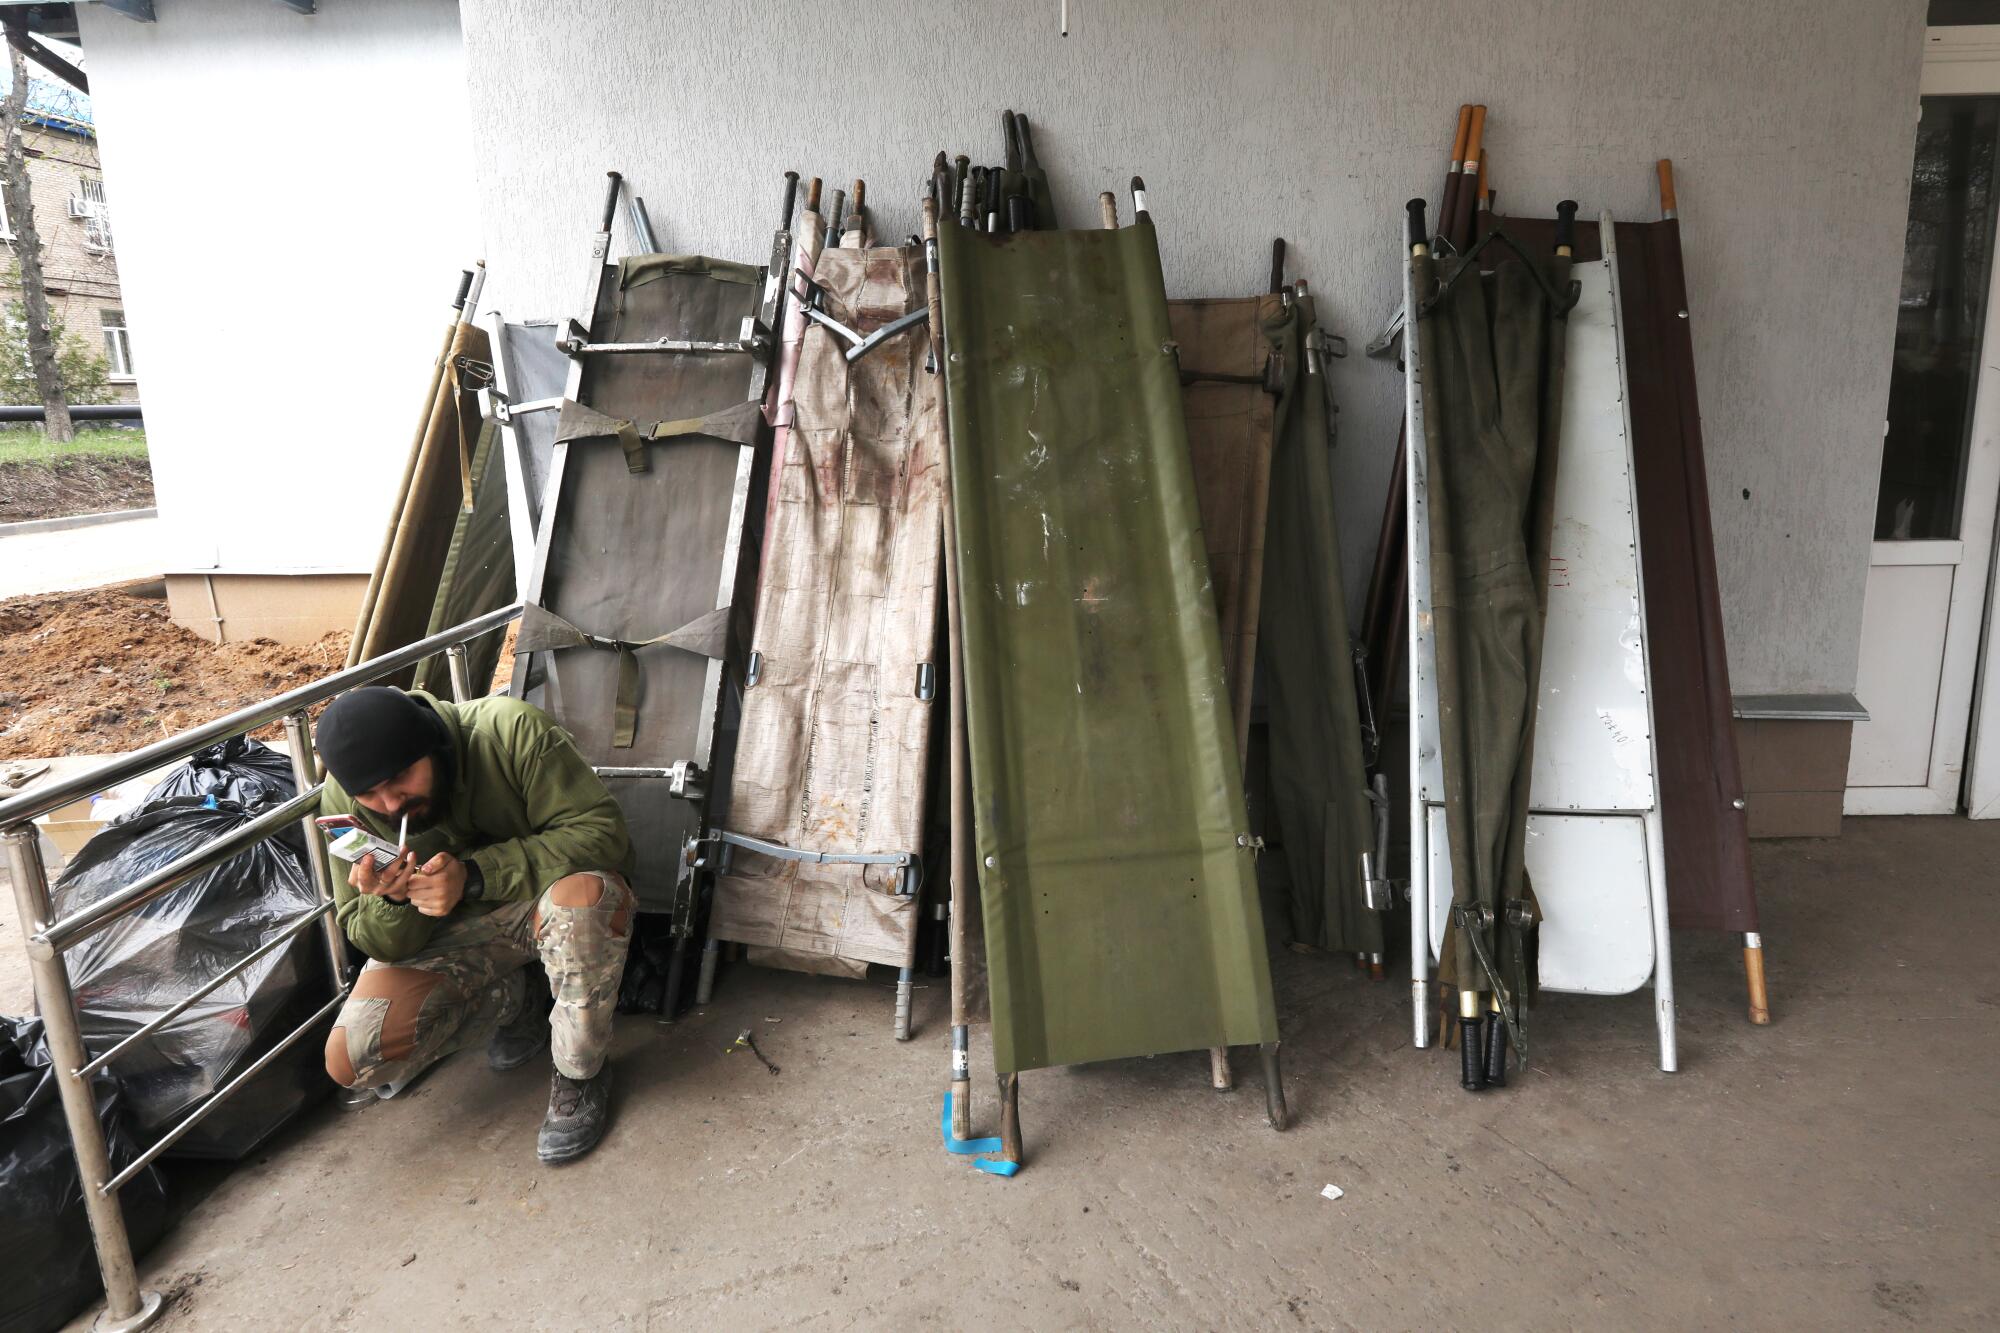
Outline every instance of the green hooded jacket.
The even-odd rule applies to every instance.
[[[563,729],[535,705],[499,695],[456,705],[413,690],[411,696],[433,707],[451,733],[455,775],[443,814],[429,827],[409,837],[418,865],[442,851],[478,866],[485,884],[480,900],[461,902],[454,914],[483,914],[504,903],[535,899],[558,879],[575,872],[612,870],[631,875],[632,850],[624,818],[614,799]],[[337,919],[349,940],[371,958],[392,963],[422,950],[439,922],[407,904],[358,892],[347,883],[345,862],[333,861]],[[394,843],[398,827],[361,807],[329,775],[321,797],[321,814],[354,814],[372,833]]]

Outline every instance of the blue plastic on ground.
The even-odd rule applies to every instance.
[[[1002,1140],[996,1137],[962,1140],[954,1138],[952,1131],[952,1120],[954,1100],[953,1093],[946,1091],[940,1125],[946,1151],[954,1154],[969,1155],[997,1153],[1002,1150]],[[982,1158],[973,1163],[974,1168],[986,1173],[1010,1178],[1020,1170],[1020,1163],[1002,1159]]]

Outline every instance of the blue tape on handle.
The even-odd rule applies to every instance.
[[[952,1092],[946,1091],[940,1126],[946,1151],[961,1155],[996,1154],[1003,1150],[1002,1140],[998,1137],[960,1140],[953,1137],[951,1125],[954,1100]],[[982,1157],[972,1164],[976,1170],[1001,1177],[1011,1177],[1019,1171],[1020,1164],[1011,1160]]]
[[[1002,1140],[996,1137],[990,1138],[959,1140],[953,1137],[952,1124],[954,1094],[948,1090],[945,1095],[943,1113],[941,1119],[941,1129],[946,1150],[952,1154],[969,1155],[999,1152],[1002,1148]]]

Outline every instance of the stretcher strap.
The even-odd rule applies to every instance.
[[[447,355],[447,376],[449,383],[446,400],[453,414],[458,440],[459,469],[462,492],[461,510],[467,514],[474,511],[473,457],[477,432],[469,427],[478,414],[476,394],[493,383],[492,363],[468,355],[465,349],[470,344],[477,329],[476,325],[461,322],[455,330],[451,349]]]
[[[619,289],[623,291],[675,275],[710,278],[718,281],[742,285],[759,285],[763,279],[763,270],[754,266],[697,255],[649,255],[629,256],[619,262]]]
[[[727,606],[713,610],[668,633],[643,640],[625,640],[587,632],[544,607],[530,603],[524,607],[517,644],[518,652],[548,651],[584,647],[618,652],[619,672],[614,713],[613,747],[630,749],[635,739],[640,676],[636,653],[641,648],[663,645],[718,660],[727,658],[732,621],[732,608]]]
[[[739,404],[701,417],[661,421],[642,433],[633,421],[610,416],[566,398],[561,406],[555,443],[564,444],[615,437],[623,453],[629,474],[641,474],[650,470],[643,444],[647,441],[701,436],[744,446],[755,445],[762,420],[760,403]]]

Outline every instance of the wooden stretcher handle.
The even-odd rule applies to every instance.
[[[1677,204],[1672,163],[1670,159],[1663,158],[1657,161],[1657,171],[1662,215],[1663,219],[1677,217]]]

